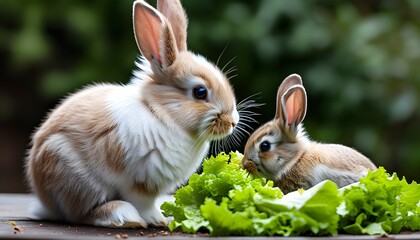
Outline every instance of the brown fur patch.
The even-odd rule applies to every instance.
[[[277,186],[285,193],[297,190],[297,189],[302,188],[306,189],[311,187],[310,180],[309,172],[319,161],[315,155],[308,154],[302,155],[302,152],[299,152],[292,160],[287,163],[295,165],[277,182]]]
[[[377,170],[376,166],[365,156],[356,150],[346,146],[337,144],[321,144],[317,143],[315,148],[313,149],[313,153],[320,156],[321,162],[336,169],[356,172],[361,170],[359,169],[364,169]]]
[[[178,53],[177,45],[176,45],[172,30],[171,29],[170,24],[166,25],[162,30],[162,42],[161,42],[163,50],[163,56],[161,57],[165,57],[165,62],[166,66],[171,66],[175,61],[177,57]]]
[[[64,214],[69,221],[77,221],[87,213],[89,207],[86,203],[84,198],[87,195],[78,195],[76,190],[81,188],[71,185],[80,182],[75,179],[70,179],[71,174],[64,172],[58,172],[57,168],[60,163],[60,158],[56,153],[46,150],[40,153],[39,158],[33,161],[30,161],[30,171],[32,182],[32,186],[36,192],[38,197],[46,208],[60,216]],[[60,206],[65,206],[65,209],[61,209]],[[71,191],[68,188],[74,187]],[[68,182],[72,180],[75,182]]]
[[[144,183],[135,182],[132,186],[132,188],[131,188],[133,191],[143,195],[148,195],[153,196],[157,195],[159,191],[159,187],[157,185],[155,186],[151,186]]]
[[[68,98],[50,114],[47,119],[33,136],[33,146],[29,152],[27,166],[27,177],[32,186],[39,196],[43,204],[51,210],[60,213],[58,206],[65,205],[66,212],[70,213],[76,218],[89,210],[85,203],[86,196],[80,190],[85,186],[78,186],[87,179],[71,179],[78,176],[73,169],[67,166],[62,157],[58,155],[59,143],[51,142],[46,145],[49,138],[56,134],[65,142],[66,146],[71,146],[75,157],[79,157],[81,161],[93,167],[102,166],[116,173],[121,173],[125,168],[124,161],[125,153],[116,133],[117,129],[115,123],[113,123],[107,110],[105,100],[108,93],[120,86],[106,85],[90,87]],[[68,185],[75,184],[73,188]],[[58,200],[56,196],[61,196]],[[57,201],[62,201],[58,205]]]
[[[57,165],[58,157],[57,155],[48,150],[43,150],[39,155],[38,159],[36,159],[35,152],[31,153],[28,158],[27,172],[27,176],[31,181],[32,188],[37,192],[40,199],[47,207],[56,211],[58,210],[54,202],[54,199],[51,198],[50,193],[47,189],[50,189],[52,184],[57,182],[59,179],[55,170]]]
[[[50,127],[62,125],[62,133],[68,137],[74,147],[82,152],[82,158],[88,162],[93,161],[105,161],[109,169],[117,173],[121,173],[124,169],[124,159],[125,155],[116,133],[116,126],[110,118],[105,101],[107,95],[113,88],[119,86],[105,85],[88,89],[78,94],[73,98],[69,99],[64,108],[57,109],[55,115],[58,115],[57,119],[51,117],[51,122],[47,123]],[[62,116],[66,116],[66,123],[59,122]]]

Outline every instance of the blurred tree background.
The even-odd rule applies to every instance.
[[[308,111],[305,122],[306,128],[312,139],[320,141],[341,143],[356,148],[372,159],[376,165],[380,165],[410,180],[420,181],[420,139],[419,135],[420,113],[419,103],[420,79],[420,1],[368,0],[346,1],[324,0],[270,0],[248,1],[220,0],[183,0],[190,21],[188,42],[190,49],[216,62],[223,49],[227,47],[219,63],[220,68],[234,58],[228,67],[236,66],[238,76],[232,79],[238,101],[259,92],[257,101],[267,104],[254,111],[262,114],[257,119],[261,124],[273,118],[275,111],[275,100],[277,88],[282,80],[291,73],[299,73],[303,78],[308,94]],[[132,0],[95,0],[91,1],[73,0],[0,0],[0,192],[26,192],[23,174],[23,159],[30,140],[30,135],[54,106],[65,96],[88,84],[99,82],[128,83],[138,52],[133,38],[131,12]],[[154,6],[156,1],[148,1]]]

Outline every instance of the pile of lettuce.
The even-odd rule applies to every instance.
[[[243,235],[251,236],[264,235],[296,236],[301,235],[334,235],[338,233],[359,234],[380,234],[397,233],[404,229],[416,231],[420,229],[420,186],[414,182],[409,185],[405,179],[399,179],[396,174],[390,175],[382,168],[370,173],[359,182],[341,189],[337,188],[336,184],[330,181],[324,181],[307,190],[300,190],[284,195],[279,188],[273,186],[273,182],[260,178],[255,178],[242,168],[240,163],[242,158],[242,154],[231,152],[229,155],[223,153],[205,160],[203,164],[203,172],[192,176],[187,185],[179,189],[175,194],[175,202],[166,202],[160,207],[166,216],[173,216],[174,220],[168,225],[171,231],[179,229],[187,233],[195,233],[199,231],[207,231],[214,236]]]

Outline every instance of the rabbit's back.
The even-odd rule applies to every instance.
[[[356,150],[352,148],[339,144],[331,144],[313,143],[312,148],[308,152],[312,155],[316,155],[319,163],[330,167],[336,169],[346,171],[354,172],[358,172],[362,169],[377,170],[376,166],[365,156]]]
[[[349,147],[338,144],[324,144],[312,142],[310,146],[306,151],[299,159],[291,170],[285,174],[283,176],[278,182],[279,187],[286,192],[297,190],[298,188],[302,188],[306,189],[311,187],[324,180],[330,180],[336,183],[340,187],[356,182],[362,177],[366,175],[368,170],[374,171],[378,168],[366,157],[357,151]]]
[[[99,86],[92,86],[69,97],[53,111],[33,136],[33,146],[30,152],[29,163],[38,163],[43,160],[38,155],[43,151],[65,151],[70,147],[78,150],[69,154],[82,159],[88,164],[92,157],[82,157],[81,155],[93,156],[96,149],[91,147],[99,141],[105,140],[110,144],[116,144],[119,140],[112,138],[112,132],[116,131],[116,125],[110,118],[111,114],[107,107],[106,99],[110,92],[121,87],[112,85],[103,85]],[[110,167],[115,165],[109,163]],[[70,145],[65,147],[61,145]]]

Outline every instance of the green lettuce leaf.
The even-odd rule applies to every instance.
[[[288,221],[294,227],[288,231],[280,234],[288,236],[293,235],[297,235],[309,233],[319,235],[334,235],[337,233],[337,229],[339,217],[336,213],[336,209],[341,202],[336,184],[330,181],[325,181],[318,184],[306,191],[298,191],[292,192],[284,196],[283,198],[271,199],[264,198],[257,194],[255,195],[254,200],[258,210],[269,213],[270,216],[283,215],[287,212],[286,216],[291,217]]]
[[[360,182],[339,190],[344,200],[337,212],[340,216],[340,228],[343,232],[353,234],[378,234],[399,233],[402,229],[419,230],[419,216],[420,186],[415,182],[408,184],[405,178],[399,179],[396,174],[390,175],[384,168],[380,167],[377,171],[368,173],[366,177],[360,179]]]

